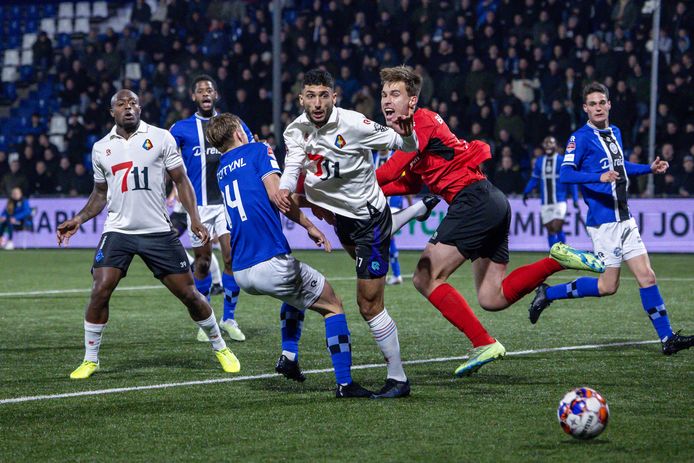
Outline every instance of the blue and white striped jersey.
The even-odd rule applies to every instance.
[[[551,155],[542,155],[538,157],[535,163],[532,175],[525,188],[524,194],[528,194],[536,188],[539,187],[540,196],[542,205],[550,205],[566,201],[569,195],[570,188],[574,200],[578,200],[577,186],[565,184],[560,181],[560,169],[565,156],[555,153]]]
[[[204,135],[209,119],[196,114],[173,124],[170,130],[179,148],[190,180],[195,192],[198,206],[215,205],[222,204],[222,198],[215,178],[220,157],[218,150],[207,143]],[[246,124],[242,122],[243,128],[249,138],[249,142],[253,140],[253,136]]]
[[[582,195],[589,209],[586,224],[595,228],[602,224],[627,220],[631,217],[627,203],[629,180],[623,150],[621,132],[616,126],[610,125],[607,129],[601,130],[587,123],[575,132],[570,138],[566,149],[560,177],[564,183],[575,183],[570,180],[572,172],[564,170],[572,170],[587,174],[580,183]],[[619,179],[610,183],[601,183],[599,179],[602,174],[611,170],[618,171]]]

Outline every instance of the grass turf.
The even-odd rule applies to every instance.
[[[306,383],[297,384],[279,377],[18,403],[0,404],[0,461],[193,461],[242,459],[246,461],[552,461],[691,461],[694,456],[692,408],[694,352],[682,352],[670,358],[661,355],[658,344],[526,354],[490,364],[470,378],[456,379],[451,374],[460,361],[427,362],[405,366],[414,389],[411,398],[393,401],[335,400],[333,373],[309,374]],[[195,340],[196,330],[182,305],[164,289],[117,290],[111,302],[111,318],[102,343],[101,368],[89,381],[73,382],[67,376],[82,360],[82,318],[90,284],[91,251],[9,251],[0,255],[0,399],[225,378],[208,346]],[[490,332],[510,351],[655,339],[655,334],[641,306],[635,282],[625,270],[620,292],[612,298],[556,302],[534,327],[526,320],[529,297],[500,314],[475,310]],[[404,360],[420,360],[464,355],[470,344],[407,283],[386,289],[386,303],[398,326]],[[242,294],[236,317],[249,340],[229,345],[242,362],[243,377],[271,373],[280,350],[278,301]],[[382,364],[382,358],[356,308],[353,264],[344,253],[298,252],[298,256],[326,274],[344,301],[352,336],[355,365]],[[556,405],[566,391],[581,384],[594,387],[607,398],[612,414],[608,429],[594,441],[582,442],[563,434],[556,420]],[[690,294],[694,278],[694,256],[658,255],[652,259],[674,327],[694,331]],[[328,369],[331,365],[324,344],[322,319],[316,314],[308,313],[299,356],[303,369]],[[137,258],[121,288],[159,285]],[[353,370],[353,377],[365,386],[377,390],[385,379],[385,367]],[[467,264],[450,281],[476,306],[470,270]],[[512,268],[537,259],[539,254],[513,253]],[[405,273],[413,268],[418,254],[403,252],[400,259]],[[34,295],[3,295],[7,293],[72,289],[84,291]],[[574,274],[566,272],[551,279],[550,284],[569,280]],[[213,306],[221,314],[221,297],[214,297]]]

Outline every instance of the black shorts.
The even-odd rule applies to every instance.
[[[123,273],[123,277],[127,276],[127,271],[134,255],[139,255],[156,278],[161,278],[170,274],[185,273],[190,271],[187,255],[175,231],[158,233],[142,234],[127,234],[116,232],[108,232],[103,234],[95,254],[92,269],[104,267],[119,268]]]
[[[375,213],[371,218],[362,220],[336,215],[336,233],[342,244],[355,247],[357,279],[377,279],[383,277],[388,273],[389,265],[389,257],[390,237],[392,226],[392,218],[389,206],[385,207],[383,211]]]
[[[511,217],[511,211],[509,203],[505,195],[487,180],[482,180],[466,187],[457,194],[450,205],[447,214],[430,240],[432,244],[440,243],[456,246],[460,253],[468,259],[489,258],[496,263],[509,263],[508,239]]]

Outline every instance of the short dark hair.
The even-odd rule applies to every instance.
[[[584,87],[582,95],[584,104],[587,100],[587,96],[592,93],[600,93],[604,94],[607,100],[609,100],[609,92],[608,88],[604,85],[598,82],[591,82]]]
[[[312,69],[306,72],[304,75],[302,83],[302,88],[311,85],[318,85],[328,87],[334,91],[335,83],[333,76],[327,71],[321,69],[317,69]]]
[[[216,92],[218,90],[216,81],[210,76],[206,74],[202,74],[195,77],[195,78],[192,82],[190,87],[190,91],[191,93],[195,93],[195,91],[196,87],[199,82],[207,81],[211,82],[212,86]]]

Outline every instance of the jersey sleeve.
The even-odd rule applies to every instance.
[[[585,144],[580,142],[575,132],[570,138],[567,144],[562,165],[562,166],[572,166],[575,168],[580,167],[582,158],[584,155],[586,146],[584,146]]]
[[[536,159],[531,177],[528,182],[522,194],[528,194],[534,190],[537,186],[539,182],[541,177],[542,163],[542,156]]]
[[[284,140],[286,148],[285,165],[284,171],[281,178],[280,185],[280,189],[286,189],[291,192],[295,192],[300,174],[301,174],[307,159],[307,155],[300,143],[302,136],[301,131],[296,128],[288,127],[284,134]]]
[[[173,137],[176,144],[178,148],[182,149],[184,141],[182,134],[181,127],[179,123],[175,123],[170,127],[169,131]]]
[[[250,129],[242,119],[241,122],[242,128],[247,135],[249,143],[254,141],[254,137],[253,134]]]
[[[254,157],[257,174],[262,179],[271,174],[281,174],[281,170],[273,152],[272,148],[267,145],[258,142],[259,147],[258,150],[258,155]]]
[[[374,150],[380,150],[384,149],[391,150],[401,150],[407,152],[417,151],[419,145],[417,139],[417,135],[414,130],[411,136],[407,137],[402,137],[391,128],[382,125],[370,120],[364,116],[361,120],[355,119],[351,121],[351,129],[355,134],[356,142],[363,148]]]
[[[92,147],[92,156],[93,178],[95,183],[106,183],[106,174],[101,163],[101,153],[97,143]]]
[[[171,133],[165,131],[162,141],[162,149],[164,165],[167,170],[171,170],[183,164],[183,160],[174,137]]]

